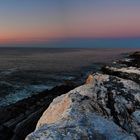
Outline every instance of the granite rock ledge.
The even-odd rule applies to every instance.
[[[109,66],[104,68],[102,73],[96,73],[89,76],[85,84],[72,90],[69,92],[54,99],[53,101],[37,123],[36,130],[26,137],[26,140],[72,140],[70,139],[79,140],[139,140],[140,138],[140,83],[139,79],[135,79],[139,76],[133,77],[133,75],[139,75],[139,65],[133,70],[127,67],[131,67],[131,63],[129,63],[129,66],[123,62],[123,68],[121,62],[118,62],[119,68],[114,66],[109,68]],[[118,72],[123,73],[118,76]],[[130,79],[129,74],[131,77]]]

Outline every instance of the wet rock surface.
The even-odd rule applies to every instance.
[[[131,54],[127,59],[116,62],[110,66],[106,66],[102,69],[102,73],[95,73],[90,75],[87,80],[85,84],[72,90],[69,92],[54,99],[50,105],[39,120],[36,126],[36,130],[26,137],[26,140],[48,139],[59,140],[63,139],[66,140],[72,139],[81,140],[87,140],[91,139],[98,140],[140,140],[140,82],[139,75],[140,71],[139,67],[140,57],[140,53],[138,52]],[[128,62],[128,58],[130,58],[129,63]]]

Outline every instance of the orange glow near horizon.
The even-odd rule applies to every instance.
[[[10,0],[6,0],[9,2],[2,2],[0,6],[0,44],[20,43],[33,42],[41,42],[58,39],[73,38],[115,38],[140,37],[140,15],[139,17],[140,9],[140,1],[135,1],[137,0],[132,1],[128,0],[120,1],[112,1],[108,0],[104,1],[77,0],[66,1],[61,3],[58,0],[50,1],[49,0],[45,1],[39,0],[41,1],[32,0],[24,2],[22,1],[11,2]]]
[[[25,43],[28,42],[35,42],[48,41],[53,39],[57,39],[74,38],[113,38],[130,37],[140,37],[140,27],[139,30],[136,26],[135,28],[125,27],[121,26],[123,27],[116,28],[109,26],[103,27],[101,28],[100,26],[100,31],[95,25],[95,29],[94,26],[92,30],[87,28],[86,27],[81,29],[82,28],[77,27],[77,28],[75,27],[67,29],[67,33],[66,33],[63,31],[55,32],[51,32],[48,34],[42,34],[37,33],[36,36],[33,32],[32,34],[26,33],[17,34],[11,33],[12,34],[8,33],[2,36],[1,34],[0,38],[0,42],[1,44],[21,42]]]
[[[46,30],[45,25],[42,27],[38,27],[30,28],[30,27],[22,29],[23,28],[17,29],[15,28],[12,30],[1,29],[0,39],[0,43],[5,43],[24,42],[36,42],[46,41],[57,38],[59,39],[72,38],[85,38],[107,38],[134,37],[140,37],[140,20],[135,17],[127,17],[124,19],[121,17],[116,17],[107,19],[96,17],[96,21],[87,17],[85,17],[89,19],[75,19],[70,23],[66,23],[66,25],[58,26],[51,26],[50,24]],[[81,24],[78,23],[80,22]]]

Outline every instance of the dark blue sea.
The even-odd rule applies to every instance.
[[[123,57],[128,53],[140,50],[140,48],[124,48],[110,47],[106,48],[100,47],[89,47],[93,43],[87,44],[82,41],[76,44],[71,42],[71,44],[67,43],[66,44],[61,42],[66,47],[58,48],[36,47],[7,47],[1,47],[0,50],[0,106],[5,106],[16,102],[25,98],[27,98],[44,90],[53,88],[55,86],[63,84],[68,81],[83,82],[86,78],[89,73],[99,71],[102,66],[106,64],[110,63]],[[105,41],[103,45],[112,45],[113,43]],[[78,48],[69,48],[69,45],[74,45]],[[97,40],[95,44],[100,44]],[[120,44],[114,44],[115,47]],[[89,46],[84,48],[85,45]],[[81,46],[81,48],[76,46]],[[126,46],[125,42],[124,43]]]

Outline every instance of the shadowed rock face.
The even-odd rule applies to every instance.
[[[120,65],[118,70],[118,67],[108,67],[109,70],[112,71],[116,70],[120,72],[128,74],[128,77],[124,77],[124,75],[116,75],[116,73],[104,72],[104,74],[100,73],[96,73],[89,76],[85,84],[72,90],[69,92],[54,99],[47,110],[43,114],[38,123],[35,131],[26,137],[26,140],[33,140],[40,139],[47,140],[45,139],[62,140],[60,139],[69,140],[73,139],[80,140],[92,139],[97,140],[133,140],[140,139],[140,86],[139,82],[132,78],[130,80],[129,75],[138,74],[139,68],[134,71],[130,71],[127,69],[127,65],[125,65],[125,69],[120,67],[123,65],[118,63],[117,65]]]
[[[25,139],[26,136],[34,130],[38,121],[42,114],[50,104],[54,98],[63,94],[64,94],[72,89],[77,86],[73,83],[69,83],[69,86],[68,84],[55,87],[51,90],[47,90],[37,94],[27,99],[25,99],[14,104],[3,108],[0,108],[0,140],[21,140]]]

